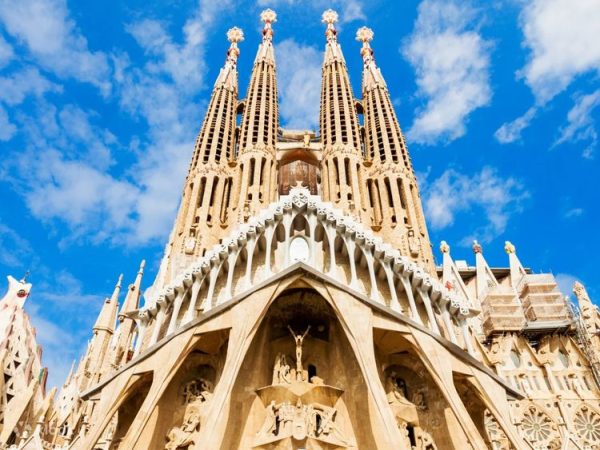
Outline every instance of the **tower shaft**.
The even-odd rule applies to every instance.
[[[364,137],[368,169],[366,179],[372,227],[400,247],[404,254],[423,264],[431,273],[435,273],[434,261],[415,175],[400,126],[392,104],[387,86],[380,70],[376,65],[369,42],[373,39],[373,31],[364,27],[358,30],[357,40],[364,42],[361,51],[364,63],[362,79],[362,86],[364,117]]]
[[[261,19],[264,23],[262,42],[259,46],[255,60],[248,89],[242,121],[239,142],[239,151],[237,185],[233,204],[237,206],[238,221],[243,222],[275,199],[277,182],[276,177],[275,157],[278,128],[278,97],[274,49],[272,40],[273,34],[272,23],[276,21],[276,14],[270,10],[265,10],[261,15]]]
[[[197,139],[190,167],[184,188],[182,200],[166,252],[166,266],[162,275],[164,282],[168,282],[175,273],[212,245],[216,244],[229,227],[229,217],[228,212],[230,208],[234,170],[231,166],[235,158],[236,114],[238,103],[238,78],[236,65],[239,52],[237,45],[243,38],[242,30],[233,27],[227,34],[231,43],[224,66],[217,77],[203,124]]]
[[[326,36],[327,40],[322,71],[322,82],[320,116],[321,139],[323,148],[322,169],[322,190],[324,199],[331,202],[361,220],[366,220],[367,216],[365,194],[361,188],[363,183],[362,148],[359,123],[354,97],[341,47],[337,41],[337,32],[334,26],[338,15],[329,9],[323,16],[323,20],[327,25]]]

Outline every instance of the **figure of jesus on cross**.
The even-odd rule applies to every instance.
[[[303,341],[307,335],[311,327],[310,324],[303,335],[298,334],[297,336],[292,329],[288,324],[288,328],[291,334],[295,341],[296,347],[296,373],[301,375],[303,370],[302,367],[302,347]]]

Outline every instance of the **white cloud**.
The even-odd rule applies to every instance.
[[[532,107],[527,110],[525,114],[517,118],[510,122],[504,123],[501,127],[497,129],[494,135],[499,142],[504,144],[520,140],[522,131],[527,128],[536,115],[538,111],[536,107]]]
[[[24,101],[27,96],[32,95],[39,97],[43,96],[47,92],[59,92],[63,89],[58,85],[51,82],[41,75],[38,69],[33,67],[27,67],[0,78],[0,101],[12,106],[20,104]]]
[[[16,231],[0,221],[0,264],[13,268],[23,269],[28,263],[28,256],[31,252],[31,246],[28,241],[20,236]]]
[[[8,42],[4,39],[2,35],[0,35],[0,68],[1,68],[8,64],[14,57],[14,53],[12,48]]]
[[[62,77],[71,77],[77,80],[93,84],[106,94],[110,89],[109,75],[110,71],[106,55],[101,52],[93,52],[89,50],[87,41],[71,17],[66,4],[64,0],[21,0],[17,2],[9,0],[0,0],[0,20],[3,24],[7,32],[26,45],[30,52],[42,66]]]
[[[572,208],[565,212],[565,218],[576,218],[581,216],[584,214],[584,210],[581,208]]]
[[[509,143],[519,139],[522,130],[528,127],[539,105],[544,105],[569,86],[577,76],[591,72],[600,73],[600,48],[597,44],[600,19],[600,3],[596,0],[536,0],[525,3],[520,16],[520,24],[524,34],[523,46],[531,50],[526,64],[517,74],[523,78],[534,94],[536,106],[529,109],[525,115],[501,126],[495,135],[500,143]]]
[[[144,18],[127,28],[147,55],[145,64],[134,66],[125,52],[113,56],[114,73],[113,86],[122,110],[148,126],[142,138],[133,135],[129,148],[134,159],[125,170],[115,165],[113,154],[121,145],[110,131],[96,125],[99,115],[70,104],[59,109],[41,99],[36,112],[21,119],[27,138],[26,151],[21,153],[22,157],[4,163],[5,171],[10,164],[25,176],[12,183],[26,199],[26,203],[35,217],[49,224],[66,224],[72,233],[68,240],[106,241],[133,246],[164,239],[170,229],[194,143],[194,138],[202,119],[196,95],[204,86],[206,70],[204,62],[205,40],[217,15],[228,2],[221,2],[218,9],[213,2],[201,1],[191,18],[183,25],[181,43],[165,31],[167,25]],[[17,98],[13,92],[13,102],[22,101],[23,93]],[[44,152],[39,152],[40,145],[44,147]]]
[[[531,50],[530,58],[521,73],[532,90],[539,103],[545,103],[568,86],[574,77],[589,71],[600,71],[600,48],[597,44],[600,19],[600,3],[596,0],[535,0],[526,4],[520,16],[521,26],[525,36],[524,45]]]
[[[557,273],[555,277],[559,289],[562,294],[574,298],[574,294],[572,293],[573,285],[578,279],[573,275],[565,273]]]
[[[584,152],[584,156],[591,157],[597,145],[598,140],[598,136],[592,116],[593,111],[600,103],[600,89],[590,94],[583,95],[576,99],[575,104],[567,115],[567,124],[561,128],[559,137],[556,141],[554,145],[559,145],[568,142],[575,142],[584,141],[590,143]]]
[[[313,47],[299,44],[292,39],[287,39],[276,45],[278,68],[278,76],[279,92],[281,97],[280,108],[280,113],[283,120],[284,126],[294,129],[314,128],[318,127],[318,120],[320,97],[322,52]]]
[[[16,126],[12,123],[11,123],[7,113],[5,109],[0,106],[0,141],[9,141],[16,134],[17,130]]]
[[[416,72],[416,81],[418,88],[418,96],[425,100],[425,106],[417,112],[417,117],[407,134],[412,141],[431,144],[441,140],[451,141],[465,135],[468,116],[475,110],[490,103],[492,93],[489,84],[490,44],[482,38],[475,28],[476,13],[467,6],[462,4],[437,0],[424,0],[419,7],[418,15],[413,32],[406,41],[401,49],[404,56],[413,66]]]
[[[68,159],[58,151],[51,149],[47,149],[37,155],[30,153],[26,166],[35,176],[35,182],[30,183],[25,197],[28,206],[36,218],[48,221],[58,219],[66,222],[79,237],[90,231],[95,233],[94,239],[110,239],[114,232],[132,229],[136,209],[135,204],[139,191],[137,187],[126,181],[118,180],[82,161]]]
[[[521,210],[523,201],[528,195],[521,183],[512,178],[501,178],[493,168],[485,167],[480,172],[470,176],[460,173],[453,169],[448,169],[438,178],[430,183],[426,181],[424,185],[424,204],[427,218],[433,230],[440,230],[452,226],[460,213],[468,213],[477,214],[483,224],[474,231],[475,237],[483,242],[488,242],[505,231],[510,215]]]

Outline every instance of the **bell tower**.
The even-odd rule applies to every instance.
[[[216,243],[229,227],[232,190],[234,171],[232,167],[235,158],[236,112],[238,104],[238,86],[237,59],[240,52],[237,45],[244,37],[241,29],[234,27],[227,32],[227,38],[231,44],[227,52],[226,61],[215,82],[208,108],[201,130],[197,138],[189,171],[185,181],[182,200],[166,251],[166,271],[160,270],[165,282],[169,281],[175,273]]]
[[[237,206],[238,221],[243,223],[275,199],[277,186],[275,160],[278,125],[278,97],[272,25],[277,17],[274,11],[267,9],[262,12],[260,17],[264,25],[262,32],[263,38],[256,55],[246,99],[243,103],[244,110],[239,138],[238,183],[235,193],[236,197],[233,204]]]
[[[364,115],[364,131],[365,163],[367,167],[366,186],[370,211],[370,226],[387,240],[399,246],[403,254],[424,265],[430,273],[435,274],[435,268],[431,246],[424,218],[422,205],[416,179],[405,141],[396,116],[385,80],[375,62],[374,53],[370,45],[374,35],[373,31],[365,26],[357,31],[356,39],[362,43],[361,54],[363,61],[362,88]]]
[[[337,40],[337,31],[335,27],[338,17],[336,11],[328,10],[323,13],[322,20],[327,26],[325,34],[327,40],[322,71],[322,80],[320,118],[320,123],[322,150],[322,186],[323,198],[361,221],[367,219],[366,205],[360,187],[363,183],[360,129],[354,97],[341,47]]]

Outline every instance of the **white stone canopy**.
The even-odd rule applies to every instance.
[[[153,332],[147,345],[152,345],[204,313],[230,300],[235,296],[251,291],[256,284],[266,281],[299,261],[321,272],[326,276],[347,286],[350,290],[402,315],[472,353],[466,319],[478,312],[448,289],[416,263],[404,256],[391,245],[374,236],[370,230],[303,188],[291,188],[290,195],[284,196],[242,225],[220,244],[215,246],[181,273],[143,308],[136,315],[141,330],[136,343],[136,354],[140,352],[146,330]]]

